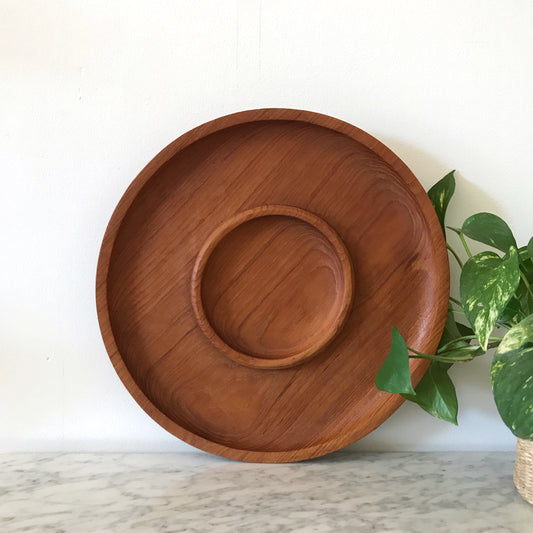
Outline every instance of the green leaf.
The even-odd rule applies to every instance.
[[[512,325],[517,324],[524,317],[523,313],[521,301],[517,297],[513,296],[509,301],[499,318],[500,322],[505,324]]]
[[[456,322],[452,308],[450,306],[446,319],[445,325],[442,336],[437,349],[437,354],[444,356],[455,355],[461,356],[466,354],[465,347],[468,350],[470,342],[464,339],[460,339],[460,337],[471,335],[473,335],[473,331],[468,327]]]
[[[532,237],[529,242],[527,246],[527,249],[530,260],[533,261],[533,237]]]
[[[466,325],[456,321],[456,325],[462,337],[463,336],[467,336],[472,335],[474,334],[473,329]]]
[[[533,299],[530,294],[529,290],[523,280],[521,279],[518,287],[515,294],[520,306],[523,316],[527,316],[533,312]]]
[[[453,170],[432,186],[428,192],[428,195],[433,205],[442,228],[444,234],[445,232],[445,216],[447,208],[455,190],[455,181],[454,174],[455,170]]]
[[[496,322],[505,309],[510,299],[518,286],[520,278],[517,249],[511,246],[508,254],[503,259],[493,252],[483,252],[470,258],[465,264],[462,270],[460,280],[460,294],[465,314],[477,337],[482,348],[487,351],[488,338],[495,326]]]
[[[491,370],[491,375],[494,398],[500,415],[505,423],[517,437],[528,440],[533,440],[533,315],[531,315],[508,331],[494,355]]]
[[[516,241],[511,230],[504,220],[494,214],[488,213],[479,213],[469,217],[463,224],[462,228],[462,232],[467,236],[474,240],[487,244],[504,252],[507,253],[511,246],[517,247]]]
[[[528,287],[533,287],[533,260],[530,258],[528,248],[524,246],[518,249],[518,253],[521,272],[525,278],[521,280],[516,292],[516,297],[520,304],[523,314],[527,316],[533,312],[533,295]]]
[[[525,273],[533,280],[533,259],[530,257],[529,252],[528,246],[524,246],[518,249],[519,261]]]
[[[407,393],[414,394],[415,392],[412,386],[409,364],[409,358],[407,346],[403,338],[394,325],[392,328],[392,344],[388,355],[376,376],[375,381],[376,387],[380,390],[392,393]]]
[[[428,369],[416,388],[416,395],[406,394],[401,394],[404,398],[417,404],[427,412],[436,417],[457,425],[458,402],[454,385],[447,373],[451,364],[432,361]]]
[[[451,307],[450,307],[447,315],[445,325],[441,339],[437,350],[442,347],[449,344],[456,339],[462,336],[459,330],[452,311]]]

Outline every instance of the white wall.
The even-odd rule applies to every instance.
[[[382,140],[408,164],[426,188],[453,167],[458,169],[458,193],[449,221],[458,224],[471,213],[481,210],[495,211],[510,222],[521,244],[533,233],[533,169],[531,153],[533,142],[533,3],[529,1],[357,1],[283,0],[155,1],[151,0],[43,1],[0,0],[0,244],[0,451],[53,450],[177,450],[191,449],[158,427],[134,402],[115,375],[100,338],[94,303],[94,277],[99,246],[108,220],[120,196],[140,169],[165,145],[192,127],[217,116],[252,107],[295,107],[330,114],[357,125]],[[461,411],[458,429],[437,420],[407,404],[378,430],[355,445],[355,449],[512,449],[515,440],[498,418],[491,396],[488,358],[451,371],[457,383]]]

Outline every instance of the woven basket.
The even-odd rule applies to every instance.
[[[533,441],[518,438],[517,443],[516,459],[514,473],[514,482],[517,489],[523,498],[531,504],[533,504]]]

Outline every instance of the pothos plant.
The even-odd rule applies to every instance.
[[[518,438],[533,440],[533,237],[526,246],[518,247],[513,233],[505,221],[492,213],[479,213],[468,217],[460,228],[445,226],[445,217],[448,206],[456,188],[453,170],[433,186],[427,193],[435,209],[447,242],[447,249],[460,268],[459,299],[450,296],[445,328],[436,353],[426,354],[407,346],[400,332],[393,325],[390,351],[375,379],[376,386],[383,391],[400,394],[406,399],[415,403],[432,415],[457,425],[458,402],[454,385],[448,374],[449,368],[456,363],[464,363],[486,354],[488,350],[496,348],[490,370],[495,403],[504,422]],[[409,364],[409,358],[424,358],[432,361],[416,389],[412,386]],[[491,249],[472,255],[467,238],[488,245]],[[460,254],[450,244],[448,236],[457,234],[463,250]]]

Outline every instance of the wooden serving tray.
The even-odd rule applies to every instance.
[[[354,442],[381,424],[402,403],[402,397],[377,391],[373,380],[390,347],[392,324],[397,327],[411,347],[430,353],[437,347],[446,317],[449,287],[447,254],[442,232],[428,197],[409,169],[384,145],[358,128],[328,116],[290,109],[251,110],[216,119],[183,135],[158,154],[130,185],[114,212],[102,243],[97,275],[97,309],[103,337],[114,368],[133,397],[152,418],[177,437],[205,451],[240,460],[262,462],[288,462],[320,456]],[[413,360],[413,382],[419,381],[427,366],[427,361]]]

